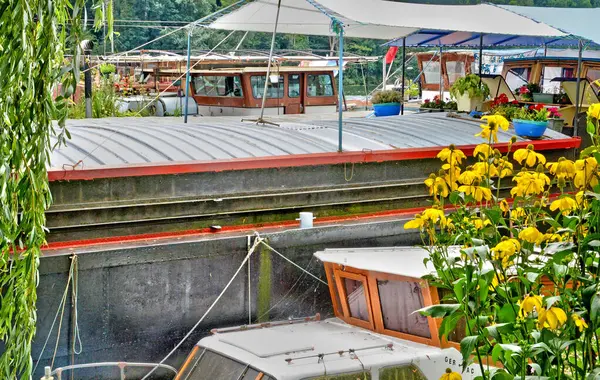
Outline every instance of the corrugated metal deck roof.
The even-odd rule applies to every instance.
[[[76,164],[82,159],[84,168],[133,164],[218,160],[332,152],[337,151],[338,127],[336,120],[323,120],[281,119],[280,126],[260,125],[230,117],[193,117],[184,125],[182,118],[156,118],[117,118],[70,120],[66,125],[73,139],[53,152],[51,160],[53,167],[60,168]],[[400,148],[432,147],[437,146],[479,144],[483,140],[473,135],[480,131],[480,121],[452,118],[440,113],[432,113],[383,118],[346,118],[344,122],[343,151],[384,150]],[[513,134],[513,130],[498,132],[499,142],[507,142]],[[566,138],[561,134],[547,129],[546,138]]]

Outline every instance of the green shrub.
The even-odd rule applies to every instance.
[[[375,93],[372,98],[372,104],[398,103],[401,103],[402,99],[401,93],[397,91],[393,90],[386,90],[384,91],[380,91]]]
[[[116,73],[116,69],[115,65],[108,63],[103,63],[99,66],[100,70],[100,73],[104,75],[112,74]]]
[[[469,74],[464,77],[457,79],[452,86],[450,90],[451,95],[455,98],[457,98],[467,93],[470,99],[479,97],[485,99],[489,96],[490,92],[489,87],[484,83],[480,79],[477,75],[473,74]]]

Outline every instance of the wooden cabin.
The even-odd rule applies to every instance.
[[[260,114],[265,82],[266,67],[256,67],[250,66],[235,68],[197,69],[190,70],[191,80],[190,92],[198,104],[199,114],[206,116],[255,116]],[[337,89],[334,75],[338,68],[333,66],[314,67],[292,66],[273,67],[268,78],[267,97],[264,110],[266,115],[330,113],[336,112],[337,102]],[[159,79],[154,82],[157,91],[169,85],[179,74],[179,69],[152,69],[152,74]],[[180,87],[172,86],[173,91],[178,91]]]
[[[457,79],[466,75],[477,72],[475,59],[473,53],[461,52],[450,52],[442,54],[441,65],[441,77],[443,84],[443,90],[448,91]],[[433,52],[423,52],[416,55],[417,59],[418,69],[422,74],[420,78],[422,89],[428,91],[440,91],[440,55]]]
[[[466,334],[460,330],[461,322],[449,341],[439,341],[438,329],[442,320],[423,316],[415,311],[428,306],[439,304],[443,296],[437,288],[430,285],[423,277],[433,272],[431,265],[423,265],[424,259],[430,256],[425,249],[417,247],[390,247],[383,248],[329,249],[315,253],[316,257],[323,262],[330,290],[335,316],[349,324],[357,326],[382,334],[414,342],[442,348],[459,347],[459,342]],[[458,256],[460,248],[456,247],[450,252]]]

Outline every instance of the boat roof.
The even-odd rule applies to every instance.
[[[261,159],[267,157],[338,152],[338,120],[308,120],[304,118],[268,118],[280,126],[242,122],[239,117],[191,117],[185,125],[182,118],[168,117],[126,117],[114,118],[68,120],[66,125],[71,137],[65,144],[54,149],[51,155],[51,167],[71,171],[75,165],[79,168],[121,167],[136,164],[153,165],[177,162],[212,162],[235,159]],[[462,145],[475,145],[481,143],[481,138],[473,136],[480,131],[480,120],[463,117],[447,117],[445,113],[429,113],[380,118],[345,118],[343,129],[343,151],[365,152],[407,148],[445,147],[451,144]],[[565,141],[569,137],[547,128],[544,139]],[[514,134],[513,129],[498,132],[499,143],[507,143]],[[52,136],[52,144],[56,144],[56,138]],[[527,139],[518,138],[521,142]]]
[[[323,262],[337,264],[363,270],[378,272],[397,275],[414,278],[419,278],[431,274],[434,269],[430,262],[425,263],[425,259],[429,257],[429,253],[425,248],[417,247],[397,246],[399,247],[349,248],[331,249],[315,252],[314,256]],[[449,248],[449,255],[460,255],[460,247],[454,246]]]
[[[443,363],[448,354],[460,354],[454,349],[442,349],[378,334],[343,322],[335,318],[322,321],[315,321],[296,324],[283,324],[271,327],[249,330],[242,328],[232,332],[214,334],[201,340],[198,345],[243,362],[280,380],[320,376],[324,374],[345,373],[366,369],[414,363],[418,364],[420,359],[438,360]],[[352,348],[360,360],[355,359],[347,352]],[[320,361],[319,354],[325,354]],[[344,354],[338,355],[341,350]],[[389,344],[393,345],[391,350]]]
[[[508,58],[504,59],[504,63],[516,62],[523,61],[538,61],[542,62],[551,61],[559,61],[566,62],[577,63],[578,58],[576,57],[547,56],[543,57],[538,56],[536,57],[528,57],[512,58]],[[581,62],[587,62],[600,63],[600,58],[595,58],[583,57]]]
[[[190,74],[232,74],[255,73],[267,73],[267,67],[241,67],[239,68],[226,68],[204,69],[191,69]],[[284,66],[270,69],[270,73],[274,75],[280,72],[310,72],[337,71],[340,66]],[[160,74],[181,74],[181,70],[177,69],[149,68],[144,68],[143,72],[149,72],[154,73],[157,69]]]

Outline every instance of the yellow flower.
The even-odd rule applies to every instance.
[[[416,214],[414,220],[409,221],[404,224],[404,229],[422,229],[425,225],[425,220],[423,219],[421,214]]]
[[[499,171],[499,177],[502,178],[513,174],[513,164],[510,162],[502,158],[501,160],[500,158],[498,165],[497,164]]]
[[[538,295],[533,295],[529,294],[519,303],[520,308],[519,312],[519,316],[523,317],[529,315],[535,311],[539,314],[542,309],[543,311],[542,302],[542,297]]]
[[[502,210],[504,214],[506,214],[510,211],[510,207],[506,199],[502,199],[499,203],[499,206],[501,210]]]
[[[457,190],[458,186],[457,181],[460,176],[461,172],[461,170],[459,166],[452,166],[449,164],[443,164],[442,169],[447,173],[443,176],[446,182],[450,188],[451,191]]]
[[[447,368],[445,372],[440,378],[439,380],[462,380],[462,377],[460,373],[454,372],[449,368]]]
[[[530,243],[535,243],[539,244],[542,240],[543,236],[537,228],[533,227],[527,227],[519,233],[518,237],[522,240],[526,241]]]
[[[585,192],[584,191],[580,191],[576,194],[575,198],[577,202],[577,204],[584,208],[587,207],[588,202],[585,196]]]
[[[550,211],[554,211],[558,209],[562,212],[563,215],[568,215],[569,213],[577,208],[577,202],[572,198],[568,196],[565,196],[552,202],[550,206]]]
[[[580,316],[576,314],[572,314],[572,319],[579,330],[581,332],[583,332],[588,326],[584,319],[580,317]]]
[[[466,218],[465,217],[465,222],[473,224],[473,227],[474,225],[475,229],[480,230],[484,228],[484,227],[492,224],[490,220],[488,219],[485,220],[485,221],[480,218],[474,218],[470,220]]]
[[[480,179],[480,175],[476,172],[472,170],[468,170],[464,172],[458,177],[458,181],[463,184],[467,185],[471,185],[475,180],[479,180]]]
[[[580,189],[584,189],[588,186],[595,187],[598,183],[598,164],[597,160],[593,157],[587,157],[589,158],[577,160],[575,163],[575,171],[574,182],[575,186]]]
[[[575,173],[575,167],[574,162],[563,157],[561,157],[558,162],[552,162],[545,164],[551,174],[555,175],[559,178],[563,178],[570,179],[574,177]]]
[[[493,290],[498,287],[499,283],[504,280],[504,277],[502,273],[500,272],[496,272],[490,284],[489,289],[489,290]]]
[[[521,246],[518,240],[513,238],[504,240],[499,243],[493,248],[491,250],[494,260],[502,260],[502,266],[505,267],[509,266],[511,263],[511,257],[517,252],[521,250]]]
[[[473,157],[477,157],[479,156],[485,160],[487,160],[487,159],[492,152],[492,149],[490,145],[484,143],[476,146],[473,152]]]
[[[511,217],[514,219],[518,219],[526,216],[526,214],[525,210],[521,207],[516,207],[518,208],[514,208],[511,213]]]
[[[554,233],[547,233],[543,235],[542,239],[543,241],[548,243],[555,242],[559,242],[563,240],[563,238],[560,234]]]
[[[490,115],[482,117],[482,119],[487,121],[487,124],[481,124],[482,131],[474,136],[479,136],[487,140],[492,142],[497,143],[497,132],[499,128],[501,128],[506,131],[509,127],[509,123],[503,116],[497,115]]]
[[[424,181],[425,185],[428,186],[430,195],[433,195],[437,199],[438,195],[444,198],[448,196],[449,192],[448,186],[446,181],[443,177],[439,177],[432,173],[429,178]]]
[[[485,187],[479,186],[477,183],[469,185],[463,185],[458,188],[458,192],[463,192],[467,195],[472,195],[474,199],[478,202],[480,202],[484,199],[490,201],[492,197],[491,189]]]
[[[523,165],[523,162],[525,162],[525,165],[531,167],[535,166],[537,164],[546,164],[546,158],[541,154],[534,151],[533,145],[529,144],[526,149],[519,149],[514,152],[513,157],[519,164]]]
[[[430,208],[425,210],[424,210],[422,214],[422,218],[433,223],[437,223],[438,221],[443,222],[445,222],[445,217],[444,213],[441,209],[435,208]]]
[[[461,164],[462,160],[466,158],[465,154],[460,150],[456,149],[454,145],[450,145],[449,147],[444,149],[438,153],[437,157],[453,166],[456,164]]]
[[[475,172],[477,172],[480,176],[484,176],[487,177],[489,173],[489,177],[494,177],[499,175],[499,173],[496,167],[496,166],[490,164],[486,162],[476,162],[472,167]]]
[[[538,329],[547,328],[554,330],[560,327],[565,324],[567,320],[567,316],[565,312],[560,308],[556,307],[552,307],[548,310],[541,308],[538,312]]]
[[[525,171],[520,171],[517,175],[513,177],[513,181],[517,182],[517,186],[516,186],[511,189],[511,196],[522,196],[534,194],[539,194],[544,192],[544,186],[550,184],[550,179],[543,173],[533,173]]]
[[[597,120],[600,119],[600,103],[597,103],[590,105],[589,109],[588,107],[587,115],[592,118],[597,119]]]

